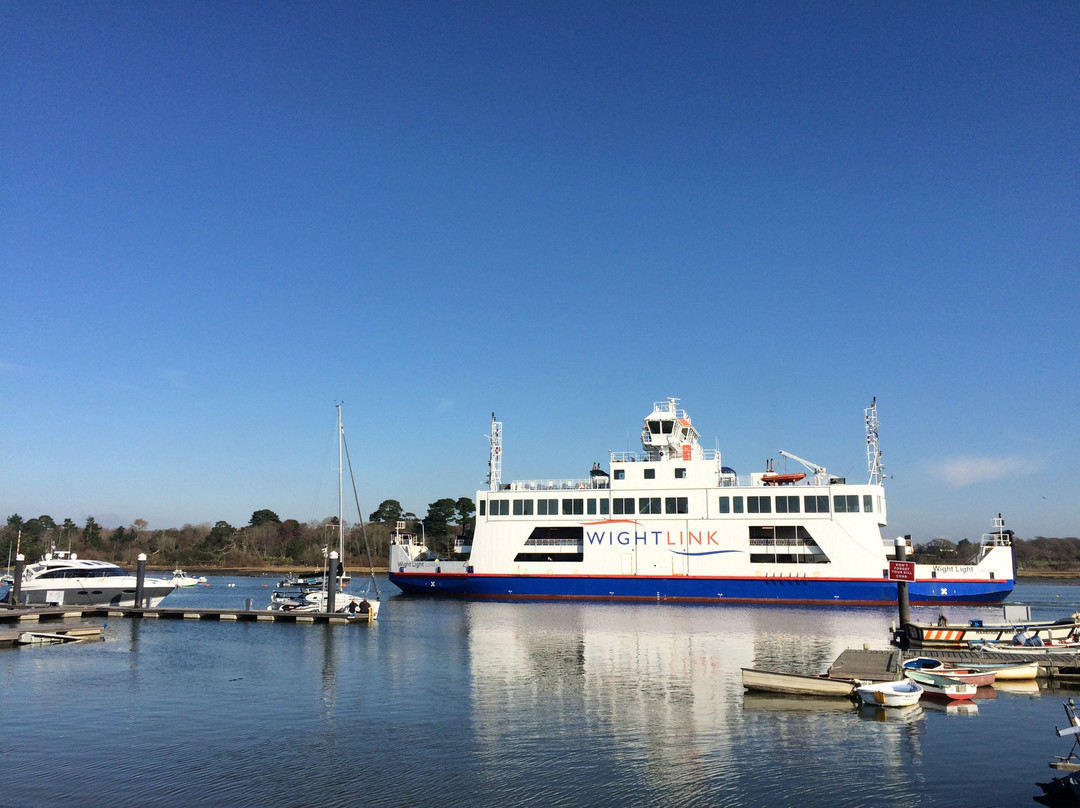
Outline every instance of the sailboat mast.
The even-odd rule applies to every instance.
[[[339,564],[343,564],[344,554],[343,501],[343,468],[342,445],[343,431],[341,415],[341,405],[337,404],[338,453],[339,489],[339,509],[338,513],[339,531],[339,552],[338,554]]]

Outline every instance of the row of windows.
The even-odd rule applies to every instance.
[[[800,506],[805,513],[829,513],[829,495],[805,495],[800,496],[720,496],[719,501],[719,513],[724,514],[764,514],[773,513],[773,504],[775,499],[775,513],[787,514],[800,512]],[[833,495],[832,500],[833,511],[837,513],[858,513],[860,509],[859,495]],[[873,513],[873,496],[865,493],[862,497],[862,512]]]
[[[643,479],[652,480],[656,478],[656,468],[645,468],[643,471]],[[686,479],[686,467],[676,467],[674,470],[674,479]],[[625,480],[625,469],[614,469],[614,480]]]
[[[688,497],[613,497],[610,501],[606,499],[587,498],[501,499],[492,499],[488,508],[491,516],[508,516],[511,512],[516,516],[541,516],[610,515],[620,515],[689,514]],[[827,495],[773,496],[719,496],[719,514],[797,514],[801,512],[815,514],[829,514],[831,498]],[[860,496],[856,495],[833,495],[832,500],[832,511],[836,513],[860,513]],[[861,504],[861,512],[873,513],[873,495],[864,493]],[[479,516],[485,516],[485,500],[479,502]]]
[[[593,515],[662,514],[689,514],[688,497],[642,497],[637,499],[630,497],[622,498],[604,499],[565,498],[561,500],[561,512],[559,499],[517,499],[511,500],[491,499],[488,508],[491,516],[508,516],[512,511],[514,516],[530,516],[535,515],[545,516],[556,515]],[[479,502],[479,516],[485,516],[485,500]]]

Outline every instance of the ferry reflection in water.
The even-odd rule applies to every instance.
[[[776,805],[792,797],[796,765],[800,805],[812,804],[805,791],[836,794],[837,782],[847,782],[870,805],[901,804],[922,789],[911,777],[910,764],[920,758],[923,709],[875,714],[843,699],[820,702],[743,696],[741,666],[782,666],[797,670],[823,671],[847,645],[842,627],[879,630],[881,616],[822,610],[547,604],[487,604],[467,605],[474,722],[477,744],[488,765],[480,766],[485,787],[518,799],[536,795],[536,783],[521,774],[532,764],[558,762],[547,798],[569,797],[571,780],[584,790],[585,802],[703,805],[753,804],[767,793]]]

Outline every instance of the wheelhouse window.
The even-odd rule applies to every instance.
[[[873,513],[873,496],[869,494],[863,494],[863,511],[867,513]]]
[[[859,499],[857,495],[834,495],[833,500],[833,506],[834,512],[839,513],[849,512],[854,513],[859,512]]]

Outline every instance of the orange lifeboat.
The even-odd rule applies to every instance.
[[[790,474],[766,474],[762,476],[762,482],[766,485],[780,485],[791,484],[805,478],[806,473],[792,473]]]

